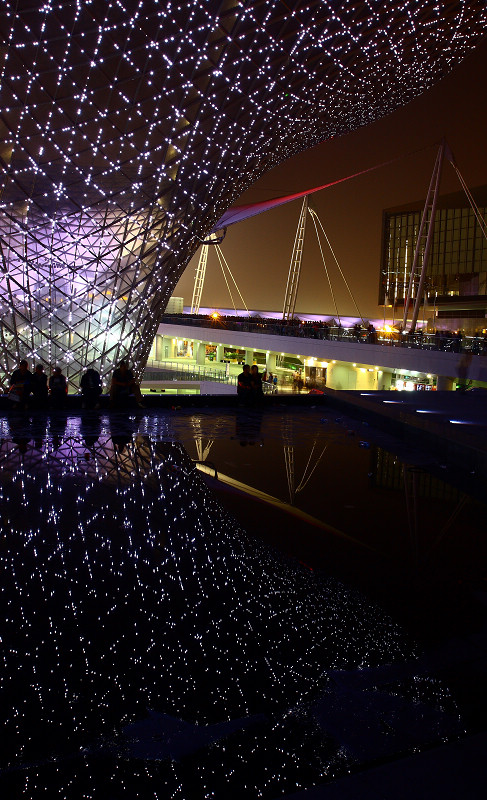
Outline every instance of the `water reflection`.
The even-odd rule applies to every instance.
[[[261,431],[262,425],[262,413],[258,410],[237,410],[235,418],[235,437],[239,442],[241,446],[246,446],[263,445],[263,440]]]
[[[344,418],[322,417],[323,411],[301,409],[294,414],[284,409],[262,415],[256,425],[252,414],[219,414],[217,419],[201,412],[186,415],[184,420],[170,420],[178,437],[193,458],[211,462],[210,475],[216,469],[219,481],[254,496],[271,505],[268,511],[261,509],[262,526],[255,515],[252,524],[275,542],[279,540],[274,528],[291,536],[298,512],[313,516],[315,526],[332,528],[338,536],[352,538],[365,548],[411,567],[421,567],[435,541],[436,533],[449,525],[450,536],[441,538],[453,563],[464,558],[467,532],[469,555],[475,547],[478,551],[472,560],[481,562],[487,554],[479,549],[483,529],[484,507],[478,507],[477,498],[484,499],[484,485],[480,475],[459,468],[455,461],[447,467],[434,450],[417,452],[404,441],[399,442],[364,425],[360,421]],[[459,517],[458,506],[462,515],[462,541],[454,536]],[[273,509],[281,506],[292,516],[277,518]],[[260,447],[247,446],[251,440]],[[240,505],[236,501],[230,507]]]
[[[98,442],[102,429],[101,418],[99,414],[94,411],[87,411],[82,416],[80,420],[80,437],[85,448],[90,449]]]
[[[1,550],[4,661],[1,674],[4,713],[1,781],[10,796],[73,796],[110,797],[225,797],[273,796],[332,776],[358,759],[390,755],[458,730],[457,716],[445,713],[446,692],[414,668],[414,649],[395,624],[353,590],[283,557],[248,536],[213,496],[180,444],[155,440],[149,436],[145,418],[90,416],[90,412],[80,418],[44,416],[3,421],[1,454],[3,531]],[[252,436],[260,437],[260,421],[252,420]],[[366,741],[374,729],[374,753]],[[168,420],[152,421],[153,431]],[[363,684],[352,687],[354,674]]]

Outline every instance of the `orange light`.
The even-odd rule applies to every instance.
[[[212,318],[216,320],[217,318],[218,320],[219,316],[218,312],[213,312],[211,315]]]

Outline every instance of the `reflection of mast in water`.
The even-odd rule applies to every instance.
[[[405,522],[407,526],[412,561],[416,568],[423,569],[434,550],[438,547],[468,503],[470,499],[462,490],[438,478],[428,470],[417,464],[405,464],[398,456],[379,447],[373,446],[370,451],[370,465],[369,478],[373,487],[384,488],[397,492],[400,496],[404,495],[405,511]],[[452,507],[451,514],[434,539],[425,538],[424,505],[426,499],[428,509],[432,502],[440,503],[444,509]]]
[[[204,463],[207,459],[211,450],[214,440],[213,438],[208,438],[206,444],[205,443],[204,426],[202,418],[196,415],[191,418],[191,423],[193,430],[194,440],[196,448],[197,457],[196,461]]]
[[[323,448],[313,465],[312,464],[313,455],[317,444],[317,440],[314,440],[300,483],[296,487],[295,480],[295,471],[294,448],[292,433],[292,420],[289,418],[283,426],[283,448],[287,479],[290,505],[294,505],[295,498],[296,494],[303,490],[309,482],[312,476],[319,464],[328,446],[328,442]]]
[[[424,472],[419,468],[412,465],[408,466],[404,464],[403,469],[404,488],[407,516],[409,533],[414,562],[417,566],[418,554],[418,472]]]
[[[206,445],[204,445],[203,437],[199,437],[195,439],[195,443],[197,452],[197,460],[200,462],[205,462],[208,457],[215,439],[208,439]]]

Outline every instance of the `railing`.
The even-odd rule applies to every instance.
[[[210,381],[237,385],[237,377],[227,375],[225,370],[190,363],[186,364],[182,362],[169,360],[159,361],[151,359],[147,363],[142,380],[150,382],[153,381],[169,381],[173,380],[190,381]]]
[[[167,315],[162,318],[162,323],[214,329],[219,332],[230,330],[260,334],[298,337],[328,341],[340,341],[350,343],[360,343],[458,353],[465,352],[475,355],[487,355],[487,334],[482,337],[457,335],[441,330],[435,334],[427,334],[420,331],[413,334],[404,332],[388,332],[357,326],[347,328],[340,326],[321,323],[269,320],[256,320],[239,317],[220,317],[216,320],[200,315]]]

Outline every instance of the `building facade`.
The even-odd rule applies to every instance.
[[[436,328],[462,330],[471,333],[482,331],[487,325],[487,240],[475,214],[464,192],[457,192],[439,198],[426,274],[422,303],[423,309],[422,314],[430,330]],[[423,208],[423,203],[418,203],[384,211],[383,224],[381,277],[379,292],[379,304],[393,308],[396,319],[402,320]],[[485,221],[487,213],[487,186],[474,189],[472,194],[481,216]],[[422,263],[420,258],[413,294],[414,299]]]
[[[483,38],[487,17],[485,3],[405,0],[401,3],[251,0],[187,0],[183,3],[162,3],[158,0],[65,0],[41,2],[6,0],[2,8],[3,33],[0,117],[2,188],[0,200],[1,288],[0,379],[3,383],[19,357],[44,363],[48,368],[61,363],[74,387],[89,364],[106,376],[121,357],[129,357],[140,377],[161,316],[174,287],[196,249],[232,202],[267,170],[304,149],[367,124],[413,98],[454,66]]]

